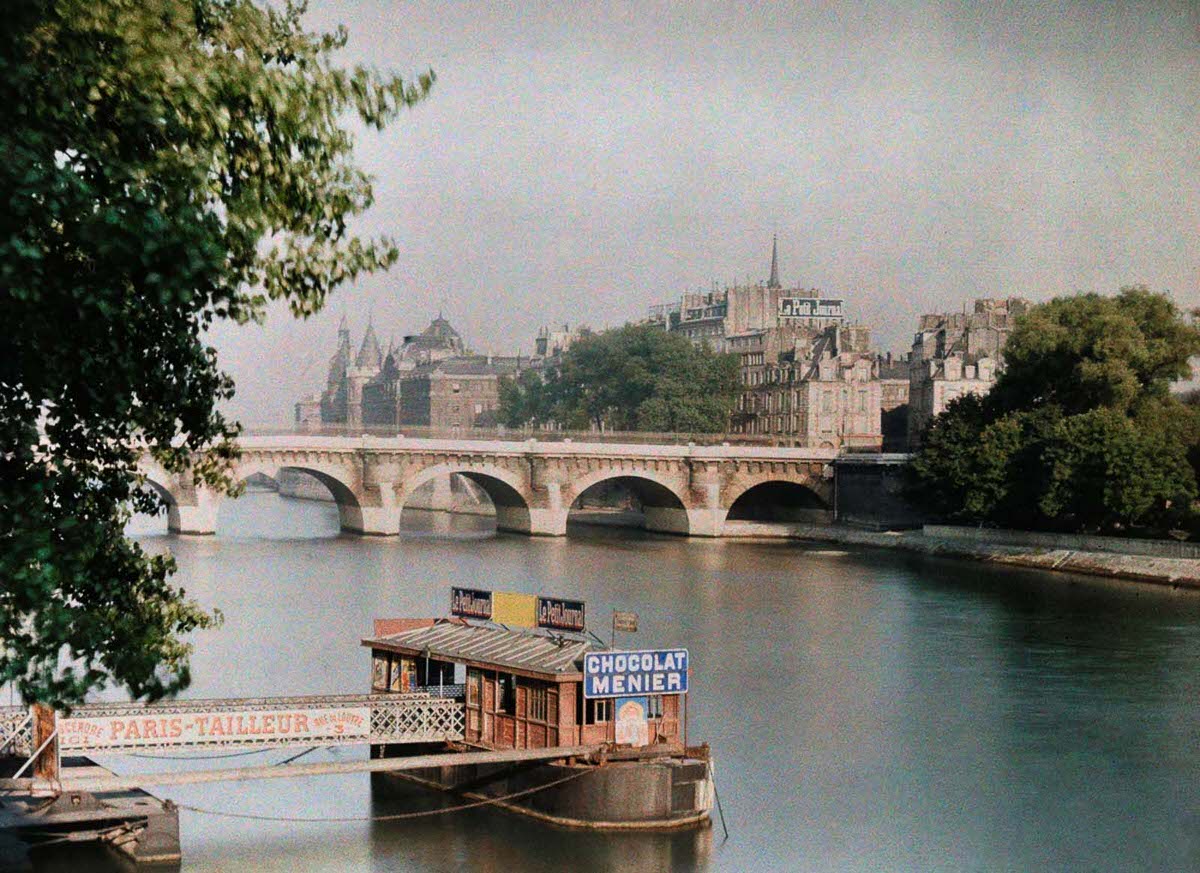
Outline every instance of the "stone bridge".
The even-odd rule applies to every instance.
[[[833,503],[835,450],[825,449],[734,445],[678,445],[526,440],[431,439],[398,437],[289,435],[243,437],[235,474],[241,481],[259,473],[275,479],[283,470],[298,470],[322,481],[337,502],[342,530],[373,535],[397,535],[402,509],[415,490],[435,479],[457,473],[477,483],[492,500],[499,530],[551,536],[565,535],[570,508],[589,488],[612,481],[628,489],[640,503],[648,530],[696,536],[721,536],[727,518],[826,520]],[[167,502],[169,531],[190,534],[214,533],[221,496],[146,462],[142,467],[149,483]]]

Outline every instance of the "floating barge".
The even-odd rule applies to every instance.
[[[437,747],[384,744],[372,745],[372,758],[428,754],[435,751],[552,750],[594,746],[599,750],[586,756],[567,754],[560,760],[435,767],[372,774],[374,788],[386,792],[390,780],[400,779],[447,791],[558,825],[598,829],[673,829],[708,825],[715,795],[709,747],[687,745],[687,650],[679,649],[628,652],[613,649],[585,631],[582,603],[499,592],[454,589],[450,618],[376,620],[373,636],[361,642],[372,651],[372,694],[404,694],[419,690],[460,701],[465,715],[462,741]]]
[[[362,645],[372,650],[370,694],[84,704],[65,715],[43,706],[0,708],[0,776],[0,869],[21,869],[31,848],[63,842],[102,843],[136,864],[178,863],[180,856],[178,807],[147,792],[145,787],[369,772],[373,788],[385,792],[400,779],[463,795],[473,804],[495,806],[558,825],[600,829],[669,829],[708,826],[716,795],[709,749],[687,744],[688,650],[617,651],[585,630],[583,603],[522,595],[455,589],[448,618],[380,620]],[[120,775],[95,764],[92,756],[182,751],[220,756],[234,749],[259,750],[290,748],[303,750],[285,762],[219,769],[192,769]],[[312,748],[355,744],[370,746],[368,759],[291,764]],[[636,615],[616,613],[613,632],[636,630]]]

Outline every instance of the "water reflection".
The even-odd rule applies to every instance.
[[[710,831],[670,834],[591,834],[566,831],[485,808],[412,821],[369,823],[370,816],[439,806],[448,800],[413,788],[387,799],[372,793],[367,776],[185,787],[168,796],[205,809],[294,817],[355,819],[344,823],[250,822],[186,812],[182,821],[186,871],[551,869],[878,870],[1200,870],[1200,669],[1200,598],[974,564],[877,551],[833,550],[797,544],[693,541],[632,531],[578,528],[560,540],[493,534],[484,519],[406,513],[406,532],[395,539],[337,536],[335,506],[253,494],[222,507],[217,537],[147,537],[149,547],[172,549],[189,593],[227,613],[226,626],[197,636],[192,697],[360,691],[368,682],[368,664],[359,643],[376,617],[443,614],[452,584],[582,596],[593,624],[603,627],[612,608],[639,611],[641,630],[630,645],[679,644],[692,650],[689,739],[711,742],[732,839],[724,844]],[[113,758],[112,767],[126,772],[162,763]],[[304,760],[346,760],[363,751],[335,749]]]

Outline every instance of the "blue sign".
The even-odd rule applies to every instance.
[[[669,649],[625,652],[619,651],[590,652],[584,656],[584,698],[625,697],[650,694],[682,694],[688,691],[688,651],[684,649]]]

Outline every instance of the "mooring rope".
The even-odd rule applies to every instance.
[[[174,804],[180,809],[195,813],[223,817],[257,821],[299,823],[386,822],[421,818],[457,812],[503,802],[530,795],[578,778],[594,771],[591,767],[553,781],[506,795],[438,809],[378,816],[336,817],[310,817],[276,816],[215,810],[184,804]]]
[[[123,754],[129,757],[160,760],[214,760],[239,757],[271,751],[277,751],[280,746],[269,746],[271,747],[257,748],[233,752],[204,755],[189,755],[185,754],[167,755],[159,755],[144,753],[125,752]]]

